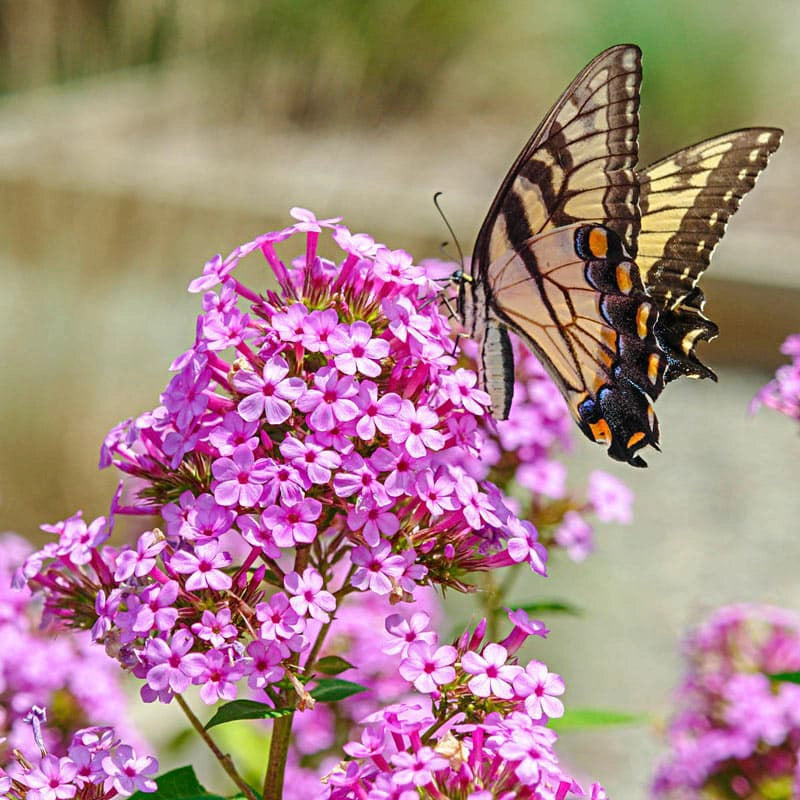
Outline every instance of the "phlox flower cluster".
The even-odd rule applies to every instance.
[[[660,798],[787,798],[800,797],[800,775],[798,771],[798,750],[800,746],[800,685],[769,678],[775,674],[800,671],[800,615],[777,607],[741,604],[722,608],[688,636],[684,646],[687,669],[677,695],[677,711],[669,726],[670,753],[655,775],[654,796]]]
[[[510,615],[514,628],[502,643],[484,642],[485,622],[466,632],[452,645],[439,645],[434,633],[421,630],[403,644],[399,672],[414,685],[420,696],[414,701],[389,705],[365,718],[359,738],[343,746],[351,760],[344,762],[326,776],[329,800],[382,800],[386,798],[503,798],[534,798],[547,800],[578,796],[601,800],[606,795],[597,783],[587,793],[560,768],[554,749],[556,735],[547,725],[549,718],[563,715],[563,681],[536,660],[522,667],[513,655],[528,636],[545,634],[539,625],[517,611]]]
[[[751,411],[755,410],[762,405],[772,408],[796,420],[800,420],[800,334],[792,334],[784,341],[781,347],[781,352],[790,357],[792,362],[778,368],[773,379],[764,386],[757,394],[751,404]]]
[[[0,771],[0,795],[11,800],[94,800],[100,798],[107,800],[120,796],[129,796],[138,791],[155,792],[157,787],[152,777],[158,769],[158,762],[150,756],[139,757],[131,746],[118,738],[112,727],[90,727],[78,731],[73,735],[64,755],[60,756],[39,752],[29,758],[19,754],[15,761]]]
[[[142,740],[128,720],[126,699],[121,686],[119,668],[94,645],[86,632],[73,636],[56,636],[40,627],[40,611],[27,588],[20,591],[11,588],[12,575],[33,549],[29,543],[14,534],[0,535],[0,710],[0,740],[0,765],[6,765],[15,749],[31,760],[40,755],[26,718],[33,706],[47,708],[50,724],[42,730],[43,744],[54,757],[66,755],[72,732],[78,727],[93,724],[111,724],[129,742],[141,749]]]
[[[509,752],[500,727],[533,725],[532,737],[550,746],[555,739],[545,722],[560,713],[563,684],[538,661],[521,668],[512,655],[526,637],[544,633],[541,623],[517,616],[506,643],[483,642],[482,630],[451,644],[439,642],[421,594],[429,585],[469,591],[474,573],[523,564],[545,576],[548,551],[533,519],[543,526],[548,546],[561,544],[579,558],[590,549],[591,531],[583,515],[593,510],[600,519],[629,521],[631,496],[626,488],[602,472],[591,476],[587,503],[570,501],[549,450],[566,437],[566,412],[557,392],[532,358],[523,358],[517,409],[528,421],[495,427],[474,371],[460,364],[447,319],[439,310],[440,287],[403,251],[394,251],[302,209],[292,209],[295,223],[210,260],[189,290],[203,294],[194,345],[171,364],[174,374],[155,409],[114,427],[102,445],[101,466],[114,466],[125,475],[107,518],[85,521],[80,513],[44,529],[57,537],[26,559],[16,578],[43,592],[46,618],[65,627],[91,630],[93,639],[140,680],[143,700],[168,702],[194,684],[204,704],[235,700],[244,684],[276,708],[304,711],[314,707],[313,691],[327,653],[335,651],[338,621],[350,603],[381,605],[391,649],[355,665],[377,704],[393,701],[398,690],[422,695],[426,730],[428,718],[481,737],[480,747]],[[536,785],[536,797],[562,797],[573,785],[552,765],[539,771],[501,770],[505,784]],[[238,263],[251,253],[261,253],[281,289],[254,291],[234,277]],[[109,544],[115,516],[137,516],[146,528],[132,547]],[[515,481],[536,494],[533,507],[522,509],[507,492]],[[367,709],[367,695],[343,707],[348,724]],[[339,254],[332,261],[318,253],[322,234]],[[469,727],[490,718],[498,728],[481,734]],[[290,245],[302,254],[287,263],[277,253]],[[394,656],[393,680],[385,677],[383,656]],[[297,762],[303,757],[303,723],[298,723]]]

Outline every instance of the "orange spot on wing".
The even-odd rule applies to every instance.
[[[594,441],[600,443],[610,443],[612,439],[612,435],[609,426],[605,419],[601,419],[597,422],[589,425]]]
[[[646,338],[648,330],[647,325],[652,307],[650,303],[642,303],[637,310],[636,317],[637,332],[640,339]]]
[[[599,227],[595,227],[589,232],[588,242],[589,248],[592,254],[598,258],[605,258],[608,252],[608,238],[605,230]]]
[[[630,262],[621,262],[616,269],[616,280],[618,287],[622,293],[627,295],[633,289],[633,282],[631,276],[631,266]]]
[[[627,443],[626,448],[630,449],[643,439],[645,436],[645,432],[637,432],[632,434]]]
[[[660,359],[659,354],[653,353],[649,356],[648,363],[648,369],[647,371],[648,377],[652,384],[655,385],[657,381],[660,363]]]

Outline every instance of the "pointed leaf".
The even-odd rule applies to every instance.
[[[578,617],[583,615],[583,610],[577,606],[566,601],[554,599],[550,600],[545,600],[535,601],[517,606],[533,617],[538,614],[558,613],[570,615]]]
[[[313,698],[319,702],[333,702],[344,699],[367,690],[366,687],[345,680],[332,678],[322,678],[317,681],[317,685],[310,693]]]
[[[317,671],[326,675],[337,675],[345,671],[353,668],[353,665],[339,656],[334,655],[324,657],[317,660],[312,667],[313,671]]]
[[[209,792],[199,783],[192,766],[184,766],[168,772],[156,779],[157,789],[154,793],[135,792],[129,800],[225,800],[220,796]]]
[[[262,719],[282,717],[292,713],[293,709],[289,708],[274,708],[264,703],[244,699],[230,702],[221,706],[205,726],[206,730],[221,724],[244,719]]]
[[[586,729],[624,725],[644,724],[647,720],[646,715],[602,709],[569,709],[562,718],[550,720],[549,726],[557,731]]]
[[[800,683],[800,672],[781,672],[767,675],[770,679],[778,681],[794,683]]]

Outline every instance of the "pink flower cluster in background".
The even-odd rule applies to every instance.
[[[792,358],[792,363],[779,367],[774,378],[759,391],[751,403],[751,411],[755,411],[762,405],[772,408],[800,422],[800,334],[794,334],[787,337],[781,347],[781,352]]]
[[[762,798],[793,798],[799,796],[798,751],[800,744],[800,684],[770,679],[771,675],[800,671],[800,615],[773,606],[740,604],[722,608],[687,637],[684,648],[687,668],[676,698],[678,709],[669,725],[670,752],[658,770],[654,783],[655,798],[722,798],[754,800]]]

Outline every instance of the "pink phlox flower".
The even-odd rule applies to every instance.
[[[365,461],[358,453],[352,453],[343,460],[342,470],[335,475],[333,483],[335,494],[340,497],[350,497],[357,493],[358,504],[369,506],[373,504],[383,507],[389,505],[388,494],[378,477],[378,473],[369,461]]]
[[[382,303],[382,310],[389,321],[389,329],[395,337],[403,343],[408,343],[410,338],[420,344],[427,342],[430,336],[431,324],[430,318],[417,312],[416,308],[410,299],[404,296],[393,298],[387,298]]]
[[[777,702],[770,685],[770,679],[762,673],[742,674],[734,674],[724,687],[723,698],[726,704],[724,715],[725,722],[733,729],[742,733],[751,741],[747,751],[754,750],[760,738],[772,746],[779,745],[789,734],[789,726],[781,703]]]
[[[349,229],[344,226],[338,225],[334,230],[333,239],[342,250],[361,259],[370,259],[374,257],[377,249],[376,243],[372,237],[363,233],[357,233],[353,234]]]
[[[611,475],[602,471],[596,470],[590,473],[587,491],[588,499],[599,519],[604,522],[618,521],[623,524],[631,524],[633,517],[632,507],[633,499],[633,492],[618,479]]]
[[[261,505],[267,506],[277,503],[279,497],[281,503],[293,504],[298,502],[304,497],[304,493],[309,484],[306,478],[293,465],[265,458],[264,472],[266,476],[263,494],[260,501]]]
[[[287,640],[291,639],[295,636],[302,633],[305,627],[305,619],[298,614],[290,603],[289,599],[285,593],[277,592],[269,598],[267,602],[259,603],[255,608],[257,618],[262,624],[259,632],[260,638],[267,641],[280,639]]]
[[[188,523],[188,519],[196,500],[196,496],[189,490],[182,492],[177,503],[170,503],[162,507],[161,511],[161,515],[164,520],[167,534],[172,540],[186,536],[191,536],[192,530]]]
[[[256,330],[251,324],[250,316],[235,307],[227,311],[221,312],[213,310],[206,313],[203,323],[203,335],[206,346],[210,351],[220,351],[230,348],[236,347],[246,340],[254,338]]]
[[[21,781],[29,790],[26,796],[32,800],[66,800],[75,796],[78,788],[74,782],[77,772],[77,765],[68,757],[58,757],[54,755],[45,755],[40,762],[29,771],[25,772]]]
[[[275,543],[271,530],[265,521],[263,514],[258,518],[251,515],[240,515],[237,519],[237,524],[245,541],[254,547],[259,548],[266,557],[274,559],[281,558],[282,552]]]
[[[169,643],[161,638],[149,639],[145,647],[145,655],[149,667],[146,674],[147,685],[155,692],[168,691],[179,694],[185,692],[193,677],[200,675],[205,666],[205,659],[202,653],[191,653],[195,638],[185,629],[180,629],[173,636]]]
[[[255,421],[263,416],[270,425],[277,425],[286,421],[292,415],[292,408],[289,401],[297,401],[306,389],[306,384],[300,377],[286,377],[290,371],[287,362],[279,355],[266,361],[261,376],[248,370],[241,370],[234,375],[233,382],[234,388],[246,396],[238,403],[237,411],[245,421]]]
[[[376,253],[372,270],[377,277],[386,283],[396,283],[402,286],[415,285],[424,285],[428,282],[421,268],[413,264],[413,257],[404,250],[390,250],[385,247],[379,247]]]
[[[564,514],[561,525],[557,529],[554,537],[556,544],[566,549],[571,559],[577,562],[583,561],[594,549],[593,529],[578,512],[571,510]]]
[[[448,645],[440,646],[434,652],[433,645],[422,641],[417,641],[410,645],[399,665],[398,670],[402,677],[413,684],[417,691],[427,694],[437,691],[439,686],[450,683],[455,680],[456,673],[453,667],[458,655],[455,647]]]
[[[255,459],[252,451],[245,445],[240,445],[235,448],[231,458],[222,457],[212,462],[212,473],[216,481],[212,486],[215,501],[220,505],[227,507],[238,505],[251,508],[257,504],[264,490],[264,485],[270,477],[267,459]]]
[[[237,262],[223,262],[221,254],[216,254],[204,264],[203,271],[201,276],[192,280],[188,287],[188,291],[192,293],[198,293],[211,288],[222,282],[236,265]]]
[[[557,763],[552,748],[555,735],[553,731],[543,726],[534,726],[529,729],[517,729],[509,739],[503,743],[499,749],[499,754],[509,762],[514,762],[514,771],[518,778],[527,786],[535,786],[548,773],[555,773],[557,769]]]
[[[244,665],[239,662],[232,664],[226,654],[219,650],[213,649],[204,654],[205,666],[197,676],[197,683],[202,682],[200,693],[201,700],[208,705],[212,705],[221,700],[231,701],[237,698],[237,687],[236,682],[244,675]]]
[[[164,438],[162,448],[165,455],[170,457],[169,462],[170,468],[174,470],[179,467],[184,456],[196,448],[200,439],[200,431],[188,428],[187,429],[168,432]]]
[[[239,414],[231,411],[225,414],[222,422],[209,431],[209,442],[223,456],[230,456],[238,445],[246,445],[249,449],[254,450],[258,447],[259,441],[257,437],[258,427],[258,420],[247,421]]]
[[[542,495],[554,499],[560,499],[566,496],[567,492],[566,480],[567,474],[567,466],[558,461],[543,458],[539,458],[533,462],[521,463],[515,474],[515,478],[518,483],[532,493]]]
[[[392,755],[391,761],[396,767],[393,777],[397,784],[412,784],[419,787],[424,786],[434,780],[434,772],[447,769],[449,765],[449,761],[435,752],[430,746],[422,746],[412,753],[404,752],[399,752]]]
[[[103,768],[108,777],[104,784],[105,791],[109,792],[112,788],[120,795],[130,795],[137,791],[148,792],[155,792],[157,788],[156,783],[150,776],[158,772],[158,761],[150,756],[137,757],[135,752],[129,745],[120,745],[112,755],[103,758],[102,763]]]
[[[538,720],[545,716],[551,719],[563,716],[564,712],[564,705],[557,697],[565,692],[564,680],[557,674],[549,672],[547,666],[541,662],[533,660],[526,665],[525,670],[514,678],[513,687],[517,695],[524,698],[526,711],[532,719]]]
[[[400,589],[404,592],[411,594],[418,588],[418,584],[425,576],[428,572],[428,568],[417,561],[417,552],[412,548],[397,554],[404,559],[405,564],[405,568],[401,575],[397,579]]]
[[[117,589],[111,591],[107,597],[105,589],[100,589],[97,594],[94,605],[95,611],[97,618],[91,630],[92,639],[100,642],[112,627],[121,601],[121,591]]]
[[[480,491],[478,484],[473,478],[465,475],[456,481],[456,494],[462,505],[462,512],[468,525],[476,531],[488,526],[499,528],[502,523],[497,514],[497,509],[486,494]]]
[[[255,689],[261,689],[282,679],[284,674],[284,669],[280,664],[283,659],[289,657],[289,651],[285,646],[274,642],[266,642],[255,640],[248,645],[246,651],[250,659],[246,666],[248,677],[248,687]]]
[[[138,538],[136,550],[127,549],[121,552],[117,559],[114,579],[119,583],[127,580],[134,575],[138,578],[146,577],[156,565],[157,556],[166,546],[166,540],[151,530],[145,532]]]
[[[139,596],[139,604],[132,603],[129,597],[127,617],[130,618],[130,629],[140,635],[148,633],[153,630],[157,630],[163,633],[172,629],[177,622],[178,610],[173,606],[179,594],[179,584],[172,579],[162,584],[155,584],[144,589]],[[120,626],[125,624],[120,620]]]
[[[80,511],[63,521],[53,525],[44,524],[39,527],[44,531],[58,535],[59,539],[53,551],[58,557],[67,559],[74,565],[80,566],[90,563],[92,556],[92,551],[99,548],[108,538],[110,534],[108,522],[105,517],[98,517],[87,526]]]
[[[427,455],[428,450],[439,451],[444,447],[445,437],[436,427],[441,422],[437,413],[425,406],[415,407],[411,400],[403,400],[399,411],[391,424],[391,440],[403,445],[411,456],[415,458],[421,458]]]
[[[209,399],[206,393],[210,383],[212,375],[206,364],[206,356],[196,356],[186,367],[172,377],[165,391],[161,394],[160,399],[169,412],[172,420],[179,431],[184,431],[195,423],[196,419],[208,408]]]
[[[513,680],[523,670],[519,666],[505,664],[508,656],[506,648],[491,641],[484,649],[481,654],[471,651],[465,652],[461,659],[461,665],[464,671],[474,677],[469,680],[467,684],[471,692],[479,697],[494,697],[507,700],[514,696],[512,685]]]
[[[381,369],[379,362],[387,357],[389,353],[389,342],[379,338],[372,338],[372,328],[368,323],[358,320],[349,325],[340,324],[329,336],[328,343],[330,351],[334,356],[334,364],[339,371],[346,375],[354,375],[358,372],[369,377],[376,377],[380,375]]]
[[[324,485],[330,481],[333,469],[338,468],[341,464],[341,456],[332,450],[327,450],[309,438],[302,441],[288,434],[279,447],[282,456],[290,461],[300,472],[305,472],[311,484]]]
[[[477,376],[474,371],[458,367],[454,374],[445,373],[440,377],[439,393],[443,399],[449,400],[454,406],[463,408],[471,414],[481,417],[491,405],[490,396],[484,391],[477,388]]]
[[[235,639],[238,634],[237,628],[231,621],[232,617],[230,608],[226,607],[221,608],[216,614],[210,609],[204,610],[200,622],[193,623],[191,627],[192,632],[199,638],[210,643],[215,648],[220,648],[225,644],[227,639]]]
[[[390,433],[393,428],[393,421],[401,406],[402,400],[399,395],[390,392],[379,397],[378,387],[371,381],[363,381],[360,386],[358,398],[356,402],[361,412],[356,423],[356,432],[359,438],[366,442],[375,439],[376,429],[386,434]]]
[[[428,468],[418,474],[415,485],[416,494],[425,504],[432,517],[437,517],[448,511],[454,511],[459,507],[454,495],[456,484],[445,469],[438,469],[435,474],[432,469]]]
[[[394,638],[382,647],[382,651],[387,654],[394,655],[399,653],[401,658],[404,658],[410,645],[416,642],[422,642],[433,646],[437,639],[435,631],[429,629],[431,619],[429,614],[425,612],[416,612],[407,619],[399,614],[393,614],[386,618],[385,623],[386,631]]]
[[[335,228],[337,223],[341,221],[341,217],[337,217],[326,219],[317,219],[313,212],[307,209],[300,207],[292,207],[289,213],[297,222],[292,226],[295,230],[303,232],[320,232],[322,227]]]
[[[185,586],[186,590],[192,592],[204,589],[222,591],[232,588],[232,577],[221,570],[232,564],[232,557],[228,552],[220,551],[220,545],[218,541],[212,540],[204,544],[200,544],[195,547],[193,552],[185,550],[178,550],[170,557],[169,564],[171,569],[180,574],[189,574]]]
[[[219,538],[230,530],[236,517],[234,511],[218,504],[212,495],[204,493],[197,497],[193,507],[189,512],[187,524],[184,528],[184,538],[201,543],[206,540]]]
[[[308,566],[301,575],[294,571],[287,574],[284,579],[284,585],[287,591],[291,595],[290,602],[293,609],[301,616],[309,615],[323,623],[330,621],[329,613],[336,608],[336,600],[331,593],[323,589],[323,579],[317,570]]]
[[[347,518],[348,527],[354,532],[360,531],[367,545],[373,547],[377,545],[382,536],[391,537],[399,530],[400,522],[397,516],[385,506],[378,505],[373,499],[368,498],[348,511]]]
[[[266,509],[262,515],[262,521],[271,532],[272,537],[278,547],[285,548],[292,547],[298,544],[307,544],[313,542],[318,532],[317,526],[313,523],[321,516],[322,505],[318,500],[311,498],[306,498],[294,504],[274,505]]]
[[[301,342],[305,332],[307,319],[309,314],[308,309],[303,305],[298,303],[290,306],[285,311],[274,313],[271,319],[271,324],[283,342]]]
[[[387,740],[386,733],[382,727],[378,726],[367,726],[362,730],[359,742],[352,741],[347,743],[343,746],[343,750],[352,758],[371,758],[374,756],[381,755],[385,749]]]
[[[389,448],[380,448],[374,452],[370,458],[370,462],[379,473],[388,472],[383,482],[384,488],[388,496],[395,498],[404,495],[413,495],[417,474],[425,469],[430,462],[430,458],[417,459],[411,456],[401,444],[390,442]]]
[[[310,412],[306,420],[312,429],[318,431],[330,431],[337,422],[346,422],[355,419],[359,413],[358,407],[352,398],[358,396],[358,386],[351,375],[340,376],[336,369],[328,367],[317,370],[313,380],[315,388],[307,390],[296,403],[297,408],[304,413]]]
[[[510,537],[507,544],[508,553],[514,562],[519,563],[524,561],[529,563],[532,570],[543,576],[547,576],[546,564],[548,556],[547,550],[538,540],[538,532],[532,523],[527,520],[521,520],[512,515],[506,524]]]
[[[304,349],[310,352],[320,352],[327,355],[330,351],[328,340],[339,324],[339,318],[337,312],[333,309],[313,310],[305,320],[301,343]]]
[[[236,281],[231,279],[225,281],[220,292],[213,291],[209,291],[204,294],[201,303],[203,310],[207,312],[212,311],[216,313],[224,313],[232,311],[236,305],[238,298],[236,290]]]
[[[378,595],[386,595],[390,593],[393,587],[392,578],[396,579],[403,574],[405,567],[405,559],[401,556],[392,554],[390,544],[385,540],[380,540],[376,546],[369,548],[357,545],[351,552],[351,561],[357,568],[353,574],[351,580],[352,586],[363,591],[368,589]]]

